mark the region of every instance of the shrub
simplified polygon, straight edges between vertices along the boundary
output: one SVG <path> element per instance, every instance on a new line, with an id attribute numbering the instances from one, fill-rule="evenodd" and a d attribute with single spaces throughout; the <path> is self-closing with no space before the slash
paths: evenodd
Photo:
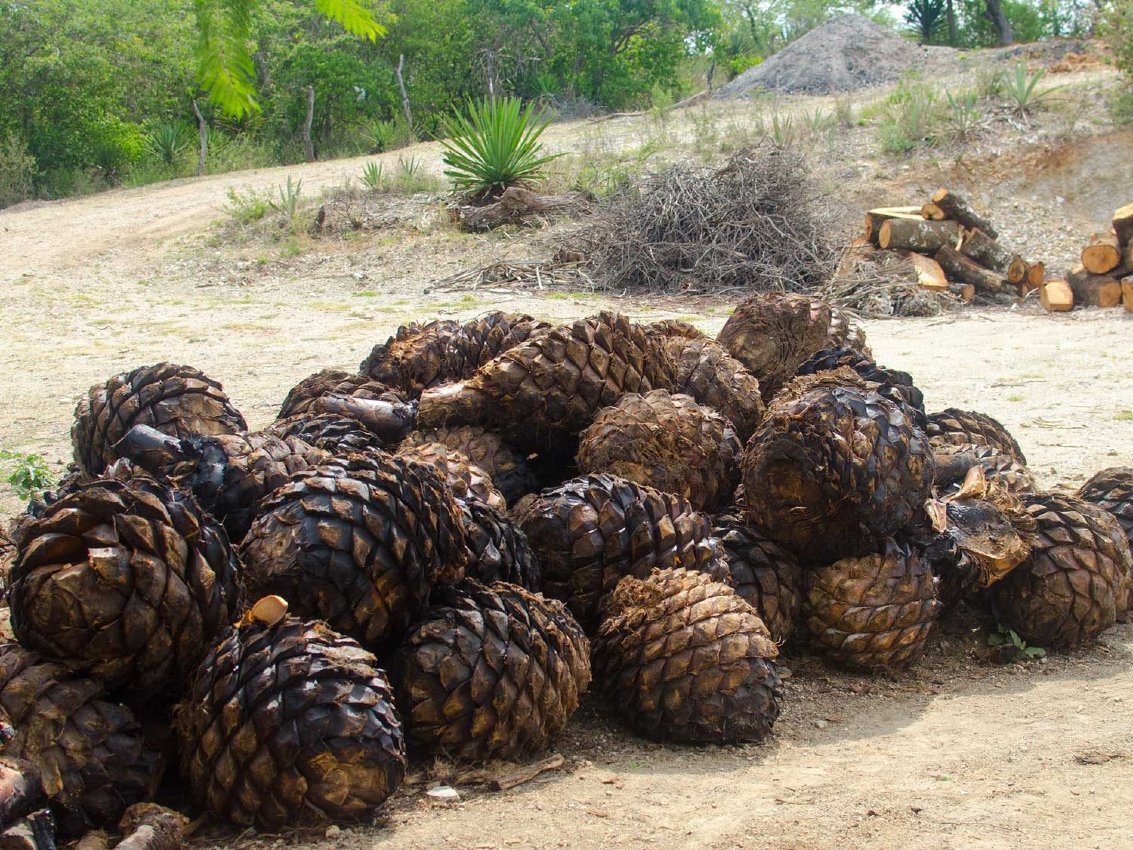
<path id="1" fill-rule="evenodd" d="M 16 136 L 0 137 L 0 208 L 10 206 L 32 196 L 36 164 L 35 158 L 29 153 L 23 140 Z"/>
<path id="2" fill-rule="evenodd" d="M 1117 67 L 1133 77 L 1133 4 L 1126 2 L 1116 2 L 1111 4 L 1103 20 L 1103 33 L 1114 55 Z"/>
<path id="3" fill-rule="evenodd" d="M 523 185 L 545 177 L 544 166 L 558 155 L 543 156 L 540 138 L 548 123 L 543 113 L 535 113 L 533 103 L 524 108 L 518 98 L 487 98 L 478 102 L 468 102 L 466 114 L 455 113 L 444 121 L 444 129 L 449 138 L 440 141 L 444 149 L 443 160 L 447 167 L 443 173 L 452 180 L 454 191 L 467 193 L 478 201 L 500 196 L 510 186 Z"/>

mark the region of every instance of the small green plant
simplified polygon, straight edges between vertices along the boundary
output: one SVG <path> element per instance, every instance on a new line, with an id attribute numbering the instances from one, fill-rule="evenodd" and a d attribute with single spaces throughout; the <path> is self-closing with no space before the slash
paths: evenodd
<path id="1" fill-rule="evenodd" d="M 388 151 L 407 146 L 414 141 L 413 133 L 407 122 L 401 118 L 397 118 L 388 121 L 382 120 L 376 120 L 366 125 L 361 128 L 361 135 L 371 151 L 376 153 Z"/>
<path id="2" fill-rule="evenodd" d="M 953 136 L 960 141 L 965 141 L 972 135 L 982 119 L 982 112 L 980 108 L 977 94 L 973 89 L 954 94 L 950 91 L 945 92 L 948 105 L 948 124 Z"/>
<path id="3" fill-rule="evenodd" d="M 496 197 L 510 186 L 527 184 L 545 176 L 544 166 L 559 155 L 543 155 L 540 138 L 549 123 L 542 112 L 536 113 L 533 103 L 523 107 L 519 99 L 490 97 L 479 101 L 469 101 L 464 114 L 456 113 L 442 121 L 447 138 L 440 141 L 444 150 L 445 175 L 452 180 L 454 191 L 466 193 L 479 200 Z"/>
<path id="4" fill-rule="evenodd" d="M 833 113 L 824 111 L 820 107 L 816 107 L 812 112 L 808 112 L 804 111 L 803 116 L 807 130 L 812 134 L 819 134 L 831 129 L 835 126 L 836 120 Z"/>
<path id="5" fill-rule="evenodd" d="M 16 136 L 0 136 L 0 209 L 31 197 L 33 192 L 33 181 L 36 170 L 36 160 L 28 151 L 23 140 Z"/>
<path id="6" fill-rule="evenodd" d="M 1114 417 L 1115 421 L 1133 421 L 1133 410 L 1121 410 L 1116 413 Z"/>
<path id="7" fill-rule="evenodd" d="M 229 216 L 238 224 L 247 225 L 262 219 L 272 207 L 270 200 L 261 194 L 250 189 L 242 193 L 233 188 L 229 188 L 227 192 L 228 203 L 225 208 Z"/>
<path id="8" fill-rule="evenodd" d="M 797 140 L 797 134 L 793 119 L 790 115 L 781 116 L 778 112 L 773 112 L 771 119 L 771 124 L 768 133 L 769 138 L 779 147 L 787 147 Z"/>
<path id="9" fill-rule="evenodd" d="M 286 184 L 279 185 L 279 199 L 277 203 L 275 200 L 269 201 L 271 208 L 281 215 L 289 228 L 294 229 L 298 222 L 301 209 L 300 203 L 302 188 L 302 178 L 294 182 L 289 174 Z"/>
<path id="10" fill-rule="evenodd" d="M 884 117 L 878 128 L 879 140 L 883 151 L 892 154 L 905 154 L 922 145 L 930 145 L 936 141 L 933 126 L 937 114 L 939 97 L 936 88 L 913 80 L 902 80 L 887 99 Z"/>
<path id="11" fill-rule="evenodd" d="M 40 455 L 0 450 L 0 461 L 11 469 L 6 479 L 21 499 L 31 499 L 40 495 L 54 483 L 44 458 Z"/>
<path id="12" fill-rule="evenodd" d="M 996 99 L 1003 93 L 1005 84 L 1005 76 L 1002 68 L 993 68 L 985 67 L 977 70 L 975 76 L 975 89 L 978 97 L 982 99 Z"/>
<path id="13" fill-rule="evenodd" d="M 1040 647 L 1027 645 L 1015 631 L 999 623 L 996 630 L 988 635 L 987 646 L 997 649 L 1002 660 L 1008 663 L 1015 661 L 1038 659 L 1046 656 L 1046 650 Z"/>
<path id="14" fill-rule="evenodd" d="M 848 97 L 841 97 L 835 100 L 833 114 L 835 123 L 840 127 L 848 129 L 854 126 L 855 122 L 855 105 L 853 100 Z"/>
<path id="15" fill-rule="evenodd" d="M 167 166 L 174 166 L 193 145 L 195 140 L 194 135 L 183 123 L 167 122 L 156 126 L 146 135 L 145 144 L 146 151 Z"/>
<path id="16" fill-rule="evenodd" d="M 370 161 L 364 167 L 360 179 L 363 185 L 371 192 L 376 192 L 381 189 L 384 181 L 383 164 L 375 161 Z"/>
<path id="17" fill-rule="evenodd" d="M 1028 111 L 1036 107 L 1042 99 L 1064 86 L 1057 86 L 1038 91 L 1037 86 L 1045 75 L 1045 70 L 1041 69 L 1032 75 L 1028 73 L 1025 61 L 1018 61 L 1014 67 L 1014 74 L 1007 78 L 1007 82 L 1004 88 L 1004 93 L 1018 115 L 1023 118 L 1027 117 Z"/>

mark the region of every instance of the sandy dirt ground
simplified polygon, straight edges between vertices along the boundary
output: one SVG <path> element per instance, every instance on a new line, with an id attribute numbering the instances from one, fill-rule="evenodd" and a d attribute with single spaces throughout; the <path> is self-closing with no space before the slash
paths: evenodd
<path id="1" fill-rule="evenodd" d="M 1133 702 L 1133 627 L 1118 626 L 1094 649 L 1020 667 L 996 668 L 981 659 L 986 633 L 965 622 L 946 625 L 921 664 L 900 678 L 851 676 L 826 667 L 809 655 L 789 649 L 784 660 L 793 672 L 775 739 L 764 746 L 697 749 L 648 745 L 631 737 L 589 703 L 558 745 L 567 767 L 504 794 L 462 786 L 463 802 L 447 807 L 426 802 L 423 783 L 410 784 L 393 800 L 380 824 L 313 836 L 241 840 L 251 845 L 371 848 L 964 848 L 1133 847 L 1133 754 L 1128 713 Z M 504 254 L 540 253 L 550 235 L 470 237 L 446 227 L 400 227 L 358 243 L 326 245 L 289 259 L 256 245 L 218 244 L 211 222 L 221 217 L 228 187 L 276 186 L 289 172 L 303 177 L 305 187 L 333 186 L 360 167 L 347 161 L 190 181 L 0 212 L 0 369 L 0 447 L 44 454 L 58 472 L 69 458 L 68 430 L 75 401 L 90 385 L 124 369 L 161 359 L 190 363 L 219 378 L 253 427 L 267 423 L 291 384 L 322 367 L 352 368 L 403 321 L 442 315 L 462 318 L 496 308 L 519 309 L 547 318 L 571 318 L 609 305 L 646 320 L 678 315 L 712 331 L 724 323 L 731 301 L 609 298 L 566 292 L 425 292 L 429 280 Z M 875 320 L 864 323 L 878 361 L 913 373 L 931 411 L 948 405 L 982 410 L 1002 420 L 1015 433 L 1042 485 L 1075 487 L 1099 467 L 1133 464 L 1133 380 L 1129 368 L 1133 315 L 1088 310 L 1052 318 L 1027 305 L 1015 310 L 975 310 L 929 319 Z M 1130 135 L 1110 132 L 1094 140 L 1083 155 L 1056 154 L 1012 175 L 988 201 L 995 211 L 1027 210 L 1007 227 L 1053 251 L 1101 223 L 1116 199 L 1108 188 L 1071 196 L 1082 166 L 1129 170 Z M 936 165 L 932 171 L 855 183 L 853 195 L 898 195 L 903 186 L 931 186 L 953 167 Z M 1034 150 L 992 152 L 963 170 L 973 180 L 999 156 L 1020 162 Z M 7 516 L 20 505 L 4 484 L 0 508 Z"/>

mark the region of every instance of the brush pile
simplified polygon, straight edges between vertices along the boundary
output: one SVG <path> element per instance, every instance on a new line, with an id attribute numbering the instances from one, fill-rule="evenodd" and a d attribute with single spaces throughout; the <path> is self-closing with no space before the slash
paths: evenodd
<path id="1" fill-rule="evenodd" d="M 737 153 L 720 169 L 677 166 L 614 198 L 571 247 L 587 258 L 590 275 L 598 287 L 619 292 L 699 293 L 732 290 L 748 293 L 774 291 L 811 292 L 829 279 L 838 258 L 829 234 L 829 217 L 821 198 L 808 180 L 801 154 L 766 142 Z"/>
<path id="2" fill-rule="evenodd" d="M 298 383 L 270 428 L 251 432 L 217 382 L 184 365 L 141 367 L 92 388 L 77 410 L 72 475 L 12 524 L 7 600 L 16 642 L 0 647 L 0 816 L 4 845 L 45 850 L 94 829 L 126 833 L 125 847 L 180 847 L 188 823 L 269 831 L 365 821 L 398 789 L 412 759 L 527 759 L 551 748 L 590 688 L 629 729 L 660 742 L 737 743 L 763 740 L 788 704 L 777 661 L 784 641 L 853 670 L 898 671 L 917 661 L 941 619 L 963 601 L 1041 647 L 1075 647 L 1090 643 L 1130 607 L 1133 469 L 1104 470 L 1076 495 L 1037 492 L 1018 443 L 990 416 L 952 408 L 929 415 L 911 375 L 876 364 L 862 334 L 839 309 L 805 295 L 758 295 L 740 304 L 715 340 L 676 320 L 643 326 L 611 312 L 556 326 L 509 314 L 408 326 L 370 352 L 356 375 L 324 371 Z M 151 805 L 159 787 L 176 812 Z"/>

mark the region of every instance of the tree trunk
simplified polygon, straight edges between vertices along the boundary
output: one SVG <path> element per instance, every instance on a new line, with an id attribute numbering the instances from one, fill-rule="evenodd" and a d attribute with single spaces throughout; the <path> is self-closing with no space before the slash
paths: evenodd
<path id="1" fill-rule="evenodd" d="M 1014 41 L 1014 37 L 1012 25 L 1003 7 L 1001 0 L 985 0 L 986 9 L 985 13 L 995 28 L 1001 45 L 1006 46 L 1011 45 Z"/>
<path id="2" fill-rule="evenodd" d="M 208 144 L 208 126 L 198 106 L 197 99 L 192 99 L 192 108 L 198 123 L 199 137 L 199 151 L 197 169 L 197 176 L 202 176 L 204 172 L 206 163 Z"/>
<path id="3" fill-rule="evenodd" d="M 984 268 L 960 253 L 949 245 L 943 245 L 935 255 L 935 259 L 941 266 L 951 281 L 971 284 L 982 294 L 988 295 L 1001 293 L 1010 288 L 1006 276 Z"/>
<path id="4" fill-rule="evenodd" d="M 410 103 L 404 80 L 403 73 L 405 59 L 404 54 L 400 54 L 398 64 L 396 68 L 395 73 L 401 96 L 403 109 L 407 123 L 409 135 L 411 140 L 415 141 L 416 137 Z"/>
<path id="5" fill-rule="evenodd" d="M 958 42 L 958 32 L 957 19 L 954 0 L 947 0 L 946 7 L 946 17 L 948 33 L 948 44 L 952 47 L 956 47 Z"/>
<path id="6" fill-rule="evenodd" d="M 944 246 L 956 246 L 959 234 L 959 226 L 953 221 L 931 221 L 918 218 L 913 220 L 903 219 L 892 219 L 883 223 L 879 231 L 878 240 L 879 247 L 886 249 L 905 249 L 932 256 Z"/>
<path id="7" fill-rule="evenodd" d="M 979 229 L 992 239 L 998 239 L 998 233 L 989 220 L 975 211 L 965 199 L 946 189 L 940 188 L 932 197 L 932 202 L 938 206 L 946 215 L 950 219 L 957 221 L 969 229 Z"/>
<path id="8" fill-rule="evenodd" d="M 307 162 L 314 162 L 315 156 L 311 134 L 314 112 L 315 93 L 314 86 L 306 86 L 307 104 L 306 114 L 302 128 L 301 137 L 305 158 Z"/>

